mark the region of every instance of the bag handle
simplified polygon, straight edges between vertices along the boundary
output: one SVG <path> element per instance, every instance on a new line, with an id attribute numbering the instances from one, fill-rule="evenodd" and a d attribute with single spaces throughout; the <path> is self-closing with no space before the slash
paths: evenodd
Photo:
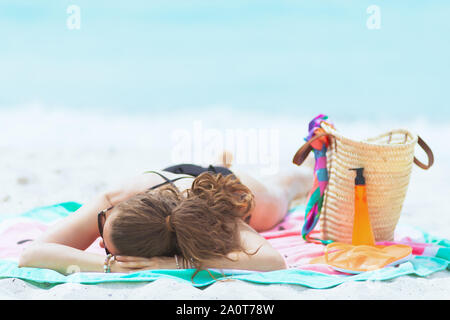
<path id="1" fill-rule="evenodd" d="M 434 163 L 434 157 L 433 153 L 431 149 L 419 135 L 418 138 L 418 145 L 424 150 L 427 155 L 428 159 L 428 165 L 426 165 L 421 162 L 415 157 L 414 158 L 414 163 L 421 168 L 425 170 L 429 169 Z"/>
<path id="2" fill-rule="evenodd" d="M 322 133 L 316 136 L 315 136 L 309 140 L 301 147 L 298 150 L 294 156 L 292 162 L 299 166 L 304 162 L 309 154 L 313 149 L 311 145 L 313 142 L 325 136 L 334 137 L 331 133 Z M 418 145 L 424 150 L 427 155 L 428 159 L 428 164 L 426 165 L 424 164 L 415 157 L 414 158 L 414 163 L 421 168 L 425 170 L 429 169 L 434 163 L 434 155 L 431 149 L 423 139 L 418 135 Z"/>
<path id="3" fill-rule="evenodd" d="M 292 162 L 297 165 L 300 166 L 305 160 L 309 154 L 312 150 L 313 149 L 311 145 L 313 142 L 325 136 L 334 137 L 332 134 L 328 133 L 322 133 L 315 136 L 309 140 L 301 147 L 298 150 L 294 156 Z"/>

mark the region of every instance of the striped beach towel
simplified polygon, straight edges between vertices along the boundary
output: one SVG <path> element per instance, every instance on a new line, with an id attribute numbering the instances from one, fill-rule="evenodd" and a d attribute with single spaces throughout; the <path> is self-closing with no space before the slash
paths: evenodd
<path id="1" fill-rule="evenodd" d="M 149 282 L 165 277 L 186 282 L 198 287 L 207 286 L 219 280 L 240 280 L 268 284 L 296 284 L 318 289 L 330 288 L 349 281 L 387 280 L 406 275 L 413 275 L 425 277 L 432 273 L 445 270 L 449 267 L 450 255 L 450 241 L 434 237 L 415 228 L 398 226 L 393 244 L 402 243 L 410 245 L 413 249 L 413 258 L 397 267 L 388 267 L 356 275 L 342 273 L 325 264 L 314 263 L 324 252 L 325 245 L 307 242 L 301 236 L 301 227 L 304 222 L 305 206 L 298 206 L 291 209 L 283 221 L 273 229 L 261 234 L 285 259 L 288 269 L 266 272 L 258 272 L 242 270 L 202 270 L 195 276 L 194 283 L 192 279 L 195 269 L 153 270 L 146 270 L 133 273 L 93 273 L 85 272 L 63 275 L 53 270 L 37 268 L 18 268 L 17 261 L 23 249 L 30 244 L 26 239 L 36 239 L 52 225 L 71 214 L 81 207 L 80 203 L 68 202 L 33 209 L 20 214 L 4 215 L 0 216 L 0 278 L 17 278 L 29 281 L 38 286 L 44 288 L 63 283 L 72 283 L 95 284 L 109 282 Z M 94 253 L 105 254 L 97 239 L 87 251 Z"/>

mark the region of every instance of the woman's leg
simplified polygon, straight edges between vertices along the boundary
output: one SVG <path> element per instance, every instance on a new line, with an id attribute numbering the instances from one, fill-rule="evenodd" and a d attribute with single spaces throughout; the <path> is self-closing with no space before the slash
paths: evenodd
<path id="1" fill-rule="evenodd" d="M 251 211 L 251 215 L 249 225 L 258 232 L 265 231 L 270 229 L 283 220 L 289 208 L 291 202 L 295 199 L 302 196 L 306 196 L 312 187 L 313 179 L 313 170 L 309 167 L 298 167 L 292 166 L 292 169 L 287 172 L 279 173 L 278 175 L 269 177 L 262 182 L 244 173 L 233 171 L 243 184 L 247 186 L 253 193 L 255 197 L 255 208 Z"/>

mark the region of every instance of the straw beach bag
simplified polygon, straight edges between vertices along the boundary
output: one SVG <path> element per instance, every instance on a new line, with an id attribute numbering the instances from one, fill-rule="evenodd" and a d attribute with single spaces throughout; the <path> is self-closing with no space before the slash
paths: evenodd
<path id="1" fill-rule="evenodd" d="M 394 231 L 400 216 L 410 179 L 412 168 L 414 163 L 422 169 L 428 169 L 433 165 L 434 159 L 432 151 L 420 137 L 405 129 L 393 130 L 379 136 L 362 141 L 356 141 L 348 138 L 339 133 L 323 114 L 310 121 L 310 133 L 305 144 L 298 150 L 293 160 L 294 164 L 301 165 L 311 151 L 314 151 L 316 160 L 315 175 L 315 183 L 309 197 L 306 211 L 305 222 L 302 232 L 304 239 L 313 241 L 317 240 L 323 243 L 328 243 L 332 241 L 351 243 L 353 229 L 355 172 L 349 169 L 363 167 L 366 180 L 367 199 L 371 225 L 376 241 L 393 241 Z M 428 156 L 428 164 L 424 164 L 414 157 L 416 144 L 420 146 Z M 320 221 L 320 231 L 313 231 L 315 224 Z M 310 236 L 315 232 L 320 235 L 320 239 L 314 239 Z"/>

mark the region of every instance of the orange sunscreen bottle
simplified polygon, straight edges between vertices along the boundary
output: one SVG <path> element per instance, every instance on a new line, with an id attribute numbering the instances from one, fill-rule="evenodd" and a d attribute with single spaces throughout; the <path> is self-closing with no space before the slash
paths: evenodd
<path id="1" fill-rule="evenodd" d="M 355 204 L 354 219 L 352 239 L 352 245 L 366 245 L 373 246 L 375 245 L 375 241 L 370 222 L 367 199 L 365 177 L 364 179 L 363 172 L 364 168 L 357 168 L 355 169 L 349 169 L 351 170 L 355 170 L 357 174 L 355 181 Z"/>

